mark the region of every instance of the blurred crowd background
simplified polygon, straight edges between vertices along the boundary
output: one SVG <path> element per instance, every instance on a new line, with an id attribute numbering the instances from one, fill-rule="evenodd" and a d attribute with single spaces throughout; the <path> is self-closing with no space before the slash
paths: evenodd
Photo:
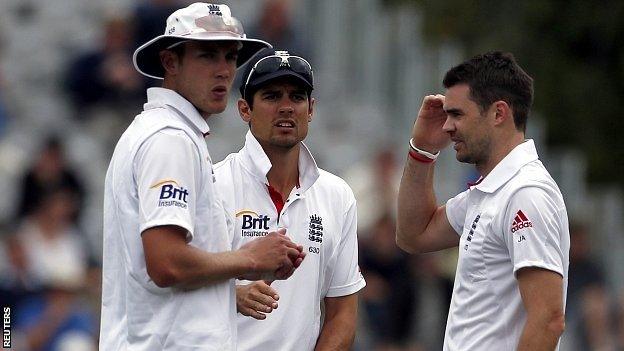
<path id="1" fill-rule="evenodd" d="M 624 148 L 621 143 L 624 84 L 624 2 L 606 1 L 597 6 L 586 0 L 555 1 L 297 0 L 226 1 L 251 35 L 308 58 L 316 72 L 316 112 L 307 142 L 321 167 L 344 177 L 357 194 L 359 220 L 360 264 L 368 285 L 360 294 L 361 306 L 355 350 L 440 350 L 455 271 L 456 250 L 413 257 L 400 252 L 394 242 L 396 196 L 412 124 L 424 94 L 442 92 L 441 77 L 450 67 L 475 54 L 492 49 L 510 50 L 535 81 L 536 99 L 526 135 L 535 140 L 542 159 L 560 186 L 568 206 L 572 241 L 566 329 L 561 350 L 624 350 L 624 199 Z M 191 1 L 165 0 L 1 0 L 0 5 L 0 239 L 0 305 L 12 307 L 13 348 L 17 350 L 96 350 L 99 326 L 103 184 L 107 165 L 119 135 L 142 108 L 146 87 L 159 84 L 142 78 L 132 67 L 131 54 L 138 45 L 163 32 L 165 17 Z M 208 120 L 213 132 L 207 139 L 214 161 L 242 147 L 246 127 L 234 109 L 238 91 L 234 88 L 227 111 Z M 444 151 L 437 164 L 436 191 L 440 203 L 462 190 L 478 176 L 471 166 L 457 164 L 453 152 Z"/>

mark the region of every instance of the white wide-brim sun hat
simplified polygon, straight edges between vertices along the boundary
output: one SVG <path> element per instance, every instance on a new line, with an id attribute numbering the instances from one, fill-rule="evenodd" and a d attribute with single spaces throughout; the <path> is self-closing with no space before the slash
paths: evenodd
<path id="1" fill-rule="evenodd" d="M 232 15 L 228 6 L 221 4 L 193 3 L 187 7 L 175 11 L 168 17 L 164 34 L 152 39 L 135 50 L 133 57 L 134 65 L 138 72 L 148 77 L 163 80 L 164 72 L 159 55 L 160 51 L 170 48 L 176 44 L 188 40 L 211 41 L 235 41 L 241 44 L 238 54 L 237 67 L 242 66 L 258 52 L 264 48 L 273 47 L 268 43 L 258 39 L 250 39 L 246 37 L 241 23 Z"/>

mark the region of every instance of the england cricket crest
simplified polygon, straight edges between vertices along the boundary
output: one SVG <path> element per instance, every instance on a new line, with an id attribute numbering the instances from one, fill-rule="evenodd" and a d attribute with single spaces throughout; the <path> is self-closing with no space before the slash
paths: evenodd
<path id="1" fill-rule="evenodd" d="M 309 234 L 309 240 L 315 242 L 321 243 L 322 241 L 323 229 L 322 222 L 322 218 L 316 214 L 311 216 L 310 215 Z"/>

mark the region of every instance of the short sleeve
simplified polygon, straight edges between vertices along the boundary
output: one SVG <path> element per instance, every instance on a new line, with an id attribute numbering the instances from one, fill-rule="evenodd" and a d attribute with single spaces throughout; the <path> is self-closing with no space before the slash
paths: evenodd
<path id="1" fill-rule="evenodd" d="M 513 266 L 514 274 L 520 269 L 526 267 L 538 267 L 553 271 L 563 276 L 565 256 L 563 250 L 564 243 L 562 238 L 566 233 L 562 220 L 567 218 L 565 214 L 565 208 L 558 208 L 556 199 L 552 198 L 546 190 L 538 187 L 526 187 L 517 191 L 511 198 L 503 219 L 503 234 L 509 251 Z"/>
<path id="2" fill-rule="evenodd" d="M 344 215 L 345 220 L 342 230 L 342 237 L 338 248 L 336 261 L 335 261 L 333 274 L 331 278 L 328 291 L 325 297 L 336 297 L 350 295 L 360 290 L 366 285 L 363 277 L 360 271 L 358 263 L 357 223 L 357 205 L 353 197 L 351 203 Z"/>
<path id="3" fill-rule="evenodd" d="M 457 234 L 461 237 L 465 220 L 467 208 L 467 199 L 470 189 L 463 192 L 448 200 L 446 204 L 446 212 L 447 218 L 450 224 Z"/>
<path id="4" fill-rule="evenodd" d="M 147 139 L 140 147 L 137 153 L 134 166 L 137 183 L 139 202 L 139 217 L 140 233 L 155 226 L 172 225 L 181 227 L 187 230 L 187 242 L 192 241 L 197 194 L 201 172 L 199 158 L 199 151 L 188 135 L 179 130 L 166 129 L 158 132 Z"/>

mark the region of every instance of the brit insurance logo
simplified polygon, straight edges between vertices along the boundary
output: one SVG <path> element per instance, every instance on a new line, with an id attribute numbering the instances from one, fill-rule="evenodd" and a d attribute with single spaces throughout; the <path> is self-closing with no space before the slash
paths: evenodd
<path id="1" fill-rule="evenodd" d="M 174 180 L 168 179 L 159 181 L 151 186 L 150 189 L 160 188 L 160 193 L 158 201 L 158 207 L 168 207 L 172 206 L 179 207 L 185 209 L 188 207 L 188 197 L 189 193 L 188 190 L 181 186 Z"/>
<path id="2" fill-rule="evenodd" d="M 241 210 L 235 214 L 236 218 L 241 217 L 242 221 L 241 232 L 241 237 L 262 237 L 268 235 L 269 231 L 269 227 L 270 217 L 266 215 L 260 215 L 254 211 L 248 210 Z"/>
<path id="3" fill-rule="evenodd" d="M 322 217 L 319 216 L 315 214 L 311 216 L 310 215 L 309 234 L 309 240 L 315 242 L 321 243 L 323 234 Z"/>

